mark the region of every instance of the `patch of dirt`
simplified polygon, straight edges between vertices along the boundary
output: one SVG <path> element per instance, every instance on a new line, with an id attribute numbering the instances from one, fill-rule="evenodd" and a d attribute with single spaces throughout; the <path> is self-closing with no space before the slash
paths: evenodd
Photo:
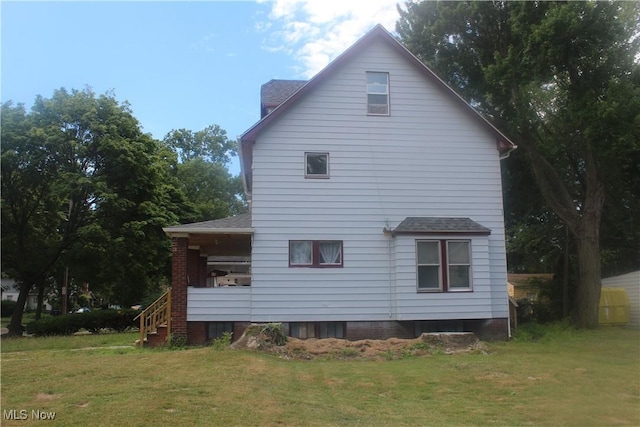
<path id="1" fill-rule="evenodd" d="M 380 359 L 397 359 L 409 356 L 425 356 L 435 354 L 449 354 L 475 352 L 486 354 L 488 350 L 486 345 L 480 341 L 473 333 L 423 333 L 420 337 L 413 339 L 390 338 L 385 340 L 373 340 L 369 339 L 356 341 L 332 338 L 303 340 L 289 337 L 284 345 L 276 345 L 269 335 L 263 333 L 258 329 L 252 327 L 244 333 L 242 337 L 230 346 L 236 348 L 267 352 L 279 355 L 282 359 L 297 359 L 310 360 L 318 358 L 382 360 Z"/>
<path id="2" fill-rule="evenodd" d="M 57 399 L 59 396 L 59 395 L 47 393 L 38 393 L 36 396 L 36 400 L 39 401 L 49 401 Z"/>

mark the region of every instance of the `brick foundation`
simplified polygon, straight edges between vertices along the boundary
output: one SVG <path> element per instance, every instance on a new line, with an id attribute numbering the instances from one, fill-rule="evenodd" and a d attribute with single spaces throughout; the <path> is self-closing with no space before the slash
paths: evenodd
<path id="1" fill-rule="evenodd" d="M 362 322 L 346 322 L 346 334 L 345 338 L 349 340 L 377 339 L 400 338 L 414 338 L 414 333 L 413 322 L 383 321 L 364 321 Z"/>
<path id="2" fill-rule="evenodd" d="M 205 345 L 207 342 L 207 322 L 187 322 L 187 343 L 190 345 Z"/>
<path id="3" fill-rule="evenodd" d="M 485 341 L 498 340 L 506 340 L 508 336 L 508 319 L 504 318 L 497 319 L 486 319 L 439 321 L 371 321 L 346 322 L 345 338 L 352 341 L 368 339 L 383 339 L 394 338 L 409 339 L 417 337 L 424 332 L 472 332 L 480 339 Z M 191 345 L 203 345 L 208 344 L 208 322 L 187 322 L 188 342 Z M 239 339 L 247 327 L 251 325 L 251 322 L 234 322 L 233 329 L 233 341 Z M 289 322 L 283 322 L 283 331 L 289 336 Z"/>

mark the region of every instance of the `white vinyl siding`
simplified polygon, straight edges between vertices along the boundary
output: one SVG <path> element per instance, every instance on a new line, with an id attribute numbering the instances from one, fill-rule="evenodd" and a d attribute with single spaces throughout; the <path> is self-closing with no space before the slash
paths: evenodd
<path id="1" fill-rule="evenodd" d="M 250 318 L 251 312 L 251 287 L 230 287 L 202 288 L 188 287 L 187 298 L 187 321 L 246 321 Z"/>
<path id="2" fill-rule="evenodd" d="M 506 271 L 500 167 L 495 138 L 429 80 L 383 43 L 374 43 L 335 72 L 333 76 L 297 102 L 260 134 L 254 146 L 253 167 L 252 215 L 254 231 L 252 249 L 251 322 L 288 321 L 294 322 L 340 321 L 473 319 L 507 317 Z M 383 233 L 383 228 L 393 228 L 409 216 L 467 217 L 492 230 L 491 235 L 471 238 L 473 292 L 455 293 L 416 293 L 415 236 L 391 237 Z M 343 268 L 289 268 L 289 242 L 293 240 L 341 240 L 345 257 Z M 367 109 L 363 74 L 371 70 L 387 70 L 393 77 L 393 95 L 389 100 L 393 114 L 383 120 L 362 113 Z M 331 180 L 306 179 L 301 172 L 301 158 L 306 152 L 331 153 Z"/>

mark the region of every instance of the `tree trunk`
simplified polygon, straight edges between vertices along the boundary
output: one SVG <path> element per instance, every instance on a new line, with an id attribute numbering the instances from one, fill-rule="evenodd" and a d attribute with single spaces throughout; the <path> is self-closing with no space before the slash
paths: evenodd
<path id="1" fill-rule="evenodd" d="M 38 295 L 37 298 L 37 304 L 35 316 L 35 320 L 39 320 L 41 319 L 43 303 L 44 295 L 45 284 L 43 282 L 37 284 Z"/>
<path id="2" fill-rule="evenodd" d="M 563 311 L 563 318 L 567 318 L 569 314 L 569 237 L 569 228 L 565 224 L 565 240 L 564 244 L 563 265 L 563 305 L 562 303 Z"/>
<path id="3" fill-rule="evenodd" d="M 20 286 L 20 289 L 16 305 L 13 312 L 8 328 L 9 332 L 8 333 L 9 336 L 22 336 L 23 332 L 22 320 L 25 306 L 29 295 L 29 292 L 33 285 L 32 283 L 27 284 L 23 282 Z"/>
<path id="4" fill-rule="evenodd" d="M 601 264 L 599 242 L 599 238 L 597 230 L 598 225 L 590 224 L 586 224 L 575 236 L 577 247 L 579 274 L 578 292 L 576 294 L 576 302 L 573 313 L 573 321 L 576 326 L 582 328 L 597 328 L 599 325 L 599 304 L 601 289 Z"/>
<path id="5" fill-rule="evenodd" d="M 580 328 L 595 328 L 599 326 L 598 311 L 601 287 L 601 263 L 599 243 L 599 231 L 605 197 L 604 190 L 604 185 L 599 178 L 591 144 L 586 140 L 584 147 L 584 171 L 586 183 L 584 194 L 584 202 L 577 205 L 569 192 L 565 183 L 547 159 L 536 150 L 534 144 L 527 140 L 523 145 L 529 154 L 533 171 L 540 189 L 546 201 L 554 211 L 565 223 L 573 234 L 576 242 L 579 273 L 579 280 L 576 290 L 576 302 L 573 312 L 573 323 Z"/>

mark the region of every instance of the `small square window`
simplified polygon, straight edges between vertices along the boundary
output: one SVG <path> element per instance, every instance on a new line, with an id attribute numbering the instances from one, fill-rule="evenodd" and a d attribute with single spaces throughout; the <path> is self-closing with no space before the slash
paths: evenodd
<path id="1" fill-rule="evenodd" d="M 329 178 L 329 153 L 316 153 L 307 152 L 305 155 L 305 178 Z"/>
<path id="2" fill-rule="evenodd" d="M 289 249 L 290 265 L 295 266 L 304 266 L 313 264 L 312 252 L 313 245 L 313 241 L 289 241 L 290 248 Z"/>
<path id="3" fill-rule="evenodd" d="M 319 258 L 319 265 L 342 265 L 342 241 L 319 241 L 317 245 L 318 245 Z"/>

